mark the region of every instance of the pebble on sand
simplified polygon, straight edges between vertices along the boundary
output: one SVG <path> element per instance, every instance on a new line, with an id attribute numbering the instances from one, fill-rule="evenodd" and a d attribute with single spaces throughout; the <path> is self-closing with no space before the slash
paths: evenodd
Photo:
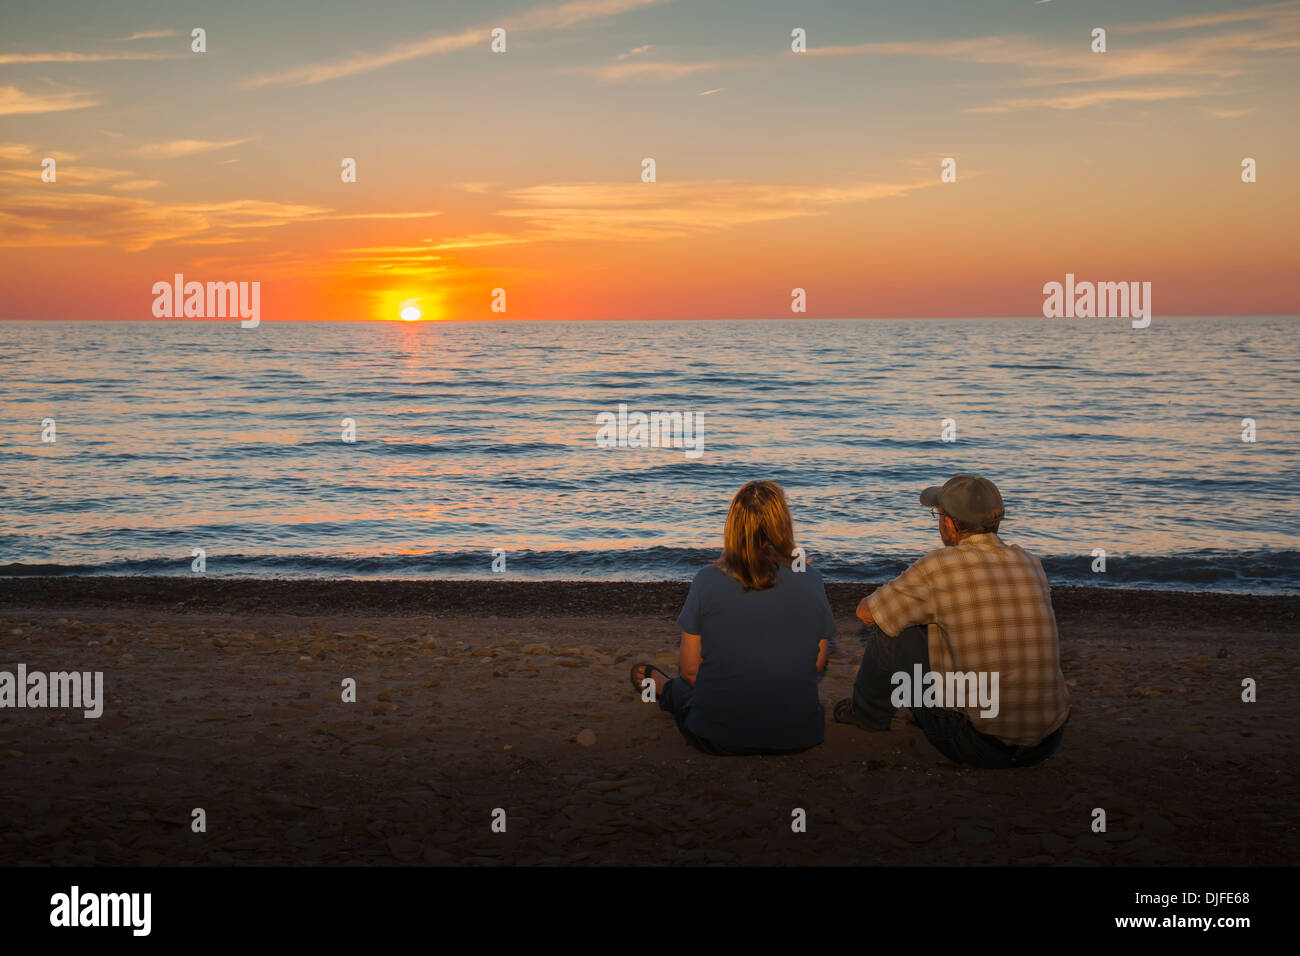
<path id="1" fill-rule="evenodd" d="M 594 731 L 590 729 L 584 729 L 576 736 L 576 742 L 585 747 L 591 747 L 596 743 L 597 737 Z"/>

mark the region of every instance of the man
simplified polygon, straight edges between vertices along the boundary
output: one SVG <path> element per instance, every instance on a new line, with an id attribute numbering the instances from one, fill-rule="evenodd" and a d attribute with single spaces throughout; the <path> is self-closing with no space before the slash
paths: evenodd
<path id="1" fill-rule="evenodd" d="M 980 767 L 1003 768 L 1037 764 L 1058 750 L 1069 715 L 1069 700 L 1060 666 L 1057 628 L 1048 584 L 1040 561 L 1018 546 L 1005 544 L 996 533 L 1004 514 L 1002 497 L 993 482 L 965 474 L 922 492 L 919 500 L 937 516 L 944 547 L 924 555 L 903 573 L 862 600 L 856 614 L 871 631 L 852 697 L 836 703 L 834 719 L 870 730 L 888 730 L 896 705 L 905 704 L 931 744 L 952 760 Z"/>

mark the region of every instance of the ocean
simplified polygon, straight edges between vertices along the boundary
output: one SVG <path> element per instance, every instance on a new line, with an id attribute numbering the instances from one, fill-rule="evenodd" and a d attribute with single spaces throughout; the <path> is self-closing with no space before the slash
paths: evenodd
<path id="1" fill-rule="evenodd" d="M 1008 509 L 1001 536 L 1038 554 L 1054 584 L 1300 593 L 1300 424 L 1298 318 L 1168 318 L 1157 315 L 1147 329 L 1134 330 L 1127 319 L 342 323 L 270 322 L 245 330 L 237 322 L 0 322 L 0 574 L 190 575 L 200 548 L 210 577 L 492 578 L 494 551 L 504 556 L 505 576 L 542 579 L 685 580 L 717 554 L 730 497 L 748 479 L 771 478 L 787 488 L 798 542 L 829 580 L 881 580 L 939 544 L 937 522 L 916 501 L 920 489 L 963 471 L 995 480 Z M 697 458 L 681 447 L 599 447 L 597 418 L 622 404 L 631 412 L 697 415 L 702 441 Z M 1254 420 L 1255 441 L 1242 441 L 1245 418 Z M 346 418 L 355 424 L 355 441 L 343 441 Z"/>

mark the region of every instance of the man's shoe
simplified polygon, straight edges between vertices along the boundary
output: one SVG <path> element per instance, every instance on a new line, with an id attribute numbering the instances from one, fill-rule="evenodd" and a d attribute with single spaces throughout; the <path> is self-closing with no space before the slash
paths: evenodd
<path id="1" fill-rule="evenodd" d="M 890 730 L 890 723 L 883 726 L 875 726 L 861 721 L 855 712 L 851 698 L 845 698 L 838 701 L 833 708 L 833 717 L 836 722 L 852 725 L 864 730 L 877 732 Z"/>
<path id="2" fill-rule="evenodd" d="M 909 725 L 919 726 L 911 707 L 898 707 L 895 712 L 893 719 Z"/>

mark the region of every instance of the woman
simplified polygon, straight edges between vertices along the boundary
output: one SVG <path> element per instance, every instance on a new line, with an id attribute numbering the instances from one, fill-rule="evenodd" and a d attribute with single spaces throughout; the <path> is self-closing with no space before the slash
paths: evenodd
<path id="1" fill-rule="evenodd" d="M 717 756 L 798 752 L 822 743 L 825 717 L 818 697 L 817 674 L 824 669 L 836 626 L 820 574 L 811 568 L 795 570 L 791 562 L 796 550 L 790 512 L 780 484 L 756 480 L 745 485 L 733 498 L 726 522 L 722 557 L 696 574 L 677 624 L 682 630 L 679 660 L 680 677 L 672 678 L 649 663 L 633 667 L 631 677 L 639 694 L 648 674 L 655 682 L 655 694 L 661 709 L 673 714 L 684 738 L 697 749 Z"/>

